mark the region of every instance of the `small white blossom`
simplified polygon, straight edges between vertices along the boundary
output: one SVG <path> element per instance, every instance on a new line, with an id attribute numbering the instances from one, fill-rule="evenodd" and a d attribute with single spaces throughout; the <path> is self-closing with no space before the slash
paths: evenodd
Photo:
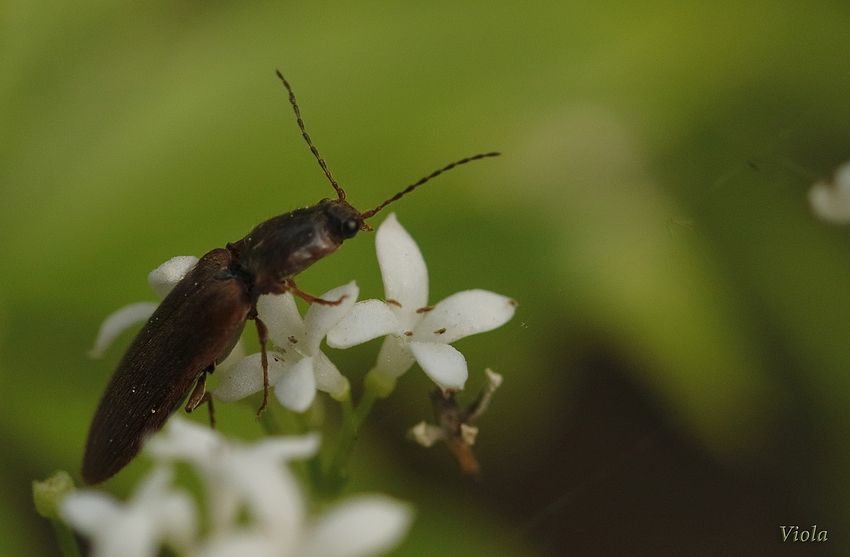
<path id="1" fill-rule="evenodd" d="M 322 516 L 312 518 L 307 515 L 307 505 L 293 475 L 283 463 L 314 455 L 318 448 L 318 437 L 314 435 L 284 438 L 270 438 L 251 445 L 229 442 L 213 431 L 177 417 L 171 420 L 165 431 L 152 439 L 147 448 L 154 458 L 168 462 L 177 460 L 190 462 L 205 480 L 210 507 L 211 537 L 190 553 L 194 557 L 364 557 L 380 554 L 398 544 L 409 528 L 412 514 L 408 506 L 386 497 L 371 495 L 353 497 L 328 509 Z M 240 521 L 241 511 L 246 511 L 248 522 Z"/>
<path id="2" fill-rule="evenodd" d="M 373 495 L 364 495 L 352 497 L 332 507 L 324 514 L 314 519 L 305 521 L 299 532 L 288 532 L 292 537 L 286 542 L 282 541 L 280 533 L 254 528 L 238 528 L 215 535 L 193 555 L 197 557 L 366 557 L 379 555 L 398 545 L 408 530 L 412 519 L 412 512 L 408 506 L 388 497 Z"/>
<path id="3" fill-rule="evenodd" d="M 362 495 L 352 497 L 332 507 L 321 516 L 312 521 L 304 533 L 299 550 L 292 556 L 315 557 L 364 557 L 382 553 L 398 544 L 409 528 L 412 518 L 412 512 L 409 507 L 388 497 L 375 495 Z"/>
<path id="4" fill-rule="evenodd" d="M 267 326 L 269 339 L 273 345 L 268 352 L 269 385 L 274 386 L 274 393 L 284 407 L 299 412 L 307 410 L 315 398 L 317 389 L 328 393 L 336 399 L 343 399 L 349 392 L 349 382 L 321 350 L 320 345 L 329 330 L 343 318 L 355 304 L 359 291 L 354 281 L 348 284 L 329 291 L 320 297 L 326 300 L 344 299 L 337 305 L 312 304 L 302 321 L 292 294 L 260 296 L 257 304 L 258 316 Z M 212 392 L 216 397 L 225 401 L 237 400 L 263 389 L 263 377 L 260 352 L 245 358 L 223 373 L 217 388 Z"/>
<path id="5" fill-rule="evenodd" d="M 834 224 L 850 224 L 850 161 L 839 167 L 835 172 L 832 182 L 822 181 L 813 185 L 808 196 L 810 205 L 816 216 L 825 221 Z"/>
<path id="6" fill-rule="evenodd" d="M 127 305 L 117 310 L 108 316 L 101 325 L 93 347 L 88 353 L 91 358 L 100 358 L 116 338 L 129 328 L 137 324 L 146 322 L 157 308 L 158 304 L 151 302 L 140 302 Z M 191 256 L 176 256 L 165 262 L 148 274 L 148 282 L 150 286 L 160 299 L 164 299 L 174 287 L 198 262 L 198 258 Z"/>
<path id="7" fill-rule="evenodd" d="M 391 383 L 417 362 L 429 377 L 444 390 L 459 390 L 463 388 L 468 375 L 465 357 L 449 344 L 470 335 L 488 331 L 503 325 L 515 314 L 516 301 L 486 290 L 467 290 L 450 296 L 432 307 L 428 306 L 428 276 L 425 263 L 417 244 L 399 223 L 394 214 L 390 214 L 378 229 L 376 236 L 376 249 L 385 289 L 385 300 L 368 300 L 357 303 L 349 314 L 328 333 L 327 341 L 330 347 L 347 348 L 386 335 L 374 371 Z"/>
<path id="8" fill-rule="evenodd" d="M 60 511 L 65 521 L 90 540 L 92 547 L 92 557 L 154 557 L 159 554 L 159 547 L 165 542 L 181 552 L 186 551 L 195 537 L 196 527 L 195 507 L 185 493 L 170 489 L 171 471 L 165 468 L 156 468 L 143 482 L 128 502 L 124 505 L 105 493 L 84 490 L 71 493 L 61 502 Z"/>
<path id="9" fill-rule="evenodd" d="M 215 431 L 176 416 L 171 418 L 163 432 L 152 438 L 146 447 L 147 452 L 162 463 L 185 461 L 193 465 L 206 483 L 211 524 L 214 530 L 224 529 L 235 523 L 240 511 L 246 511 L 260 528 L 286 533 L 297 529 L 305 509 L 294 477 L 282 464 L 291 460 L 309 458 L 317 452 L 319 445 L 318 436 L 267 438 L 251 445 L 229 442 Z"/>

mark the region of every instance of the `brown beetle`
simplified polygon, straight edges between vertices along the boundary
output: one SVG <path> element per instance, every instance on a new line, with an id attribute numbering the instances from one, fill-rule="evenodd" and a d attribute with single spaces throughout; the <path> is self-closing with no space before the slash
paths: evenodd
<path id="1" fill-rule="evenodd" d="M 263 401 L 258 413 L 264 411 L 268 398 L 268 365 L 266 351 L 267 329 L 257 315 L 256 304 L 260 295 L 290 292 L 311 303 L 336 304 L 341 300 L 323 300 L 302 292 L 296 287 L 293 277 L 318 260 L 336 251 L 345 240 L 354 237 L 359 230 L 371 230 L 366 221 L 385 207 L 443 172 L 471 161 L 499 155 L 494 152 L 480 154 L 454 162 L 420 179 L 371 210 L 360 212 L 347 202 L 344 190 L 337 184 L 306 130 L 293 90 L 279 70 L 278 76 L 287 90 L 302 135 L 337 194 L 337 199 L 325 199 L 313 206 L 295 210 L 260 223 L 241 240 L 206 253 L 165 298 L 136 337 L 120 362 L 100 402 L 90 428 L 82 469 L 83 479 L 90 484 L 102 482 L 118 472 L 136 456 L 147 436 L 159 430 L 190 392 L 185 410 L 190 412 L 205 402 L 209 403 L 212 417 L 212 400 L 204 388 L 207 375 L 228 355 L 238 340 L 247 320 L 254 320 L 260 339 L 264 385 Z"/>

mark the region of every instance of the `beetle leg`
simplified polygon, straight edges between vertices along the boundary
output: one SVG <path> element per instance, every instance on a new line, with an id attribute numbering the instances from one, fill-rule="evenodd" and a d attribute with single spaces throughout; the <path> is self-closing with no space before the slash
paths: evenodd
<path id="1" fill-rule="evenodd" d="M 310 304 L 315 303 L 322 305 L 338 305 L 348 296 L 346 295 L 341 296 L 338 300 L 326 300 L 322 298 L 311 295 L 298 289 L 295 283 L 292 279 L 288 279 L 285 283 L 287 290 L 292 292 L 292 293 Z"/>
<path id="2" fill-rule="evenodd" d="M 201 405 L 205 403 L 208 405 L 210 428 L 215 429 L 215 421 L 213 399 L 209 392 L 205 391 L 206 376 L 214 370 L 214 364 L 211 364 L 201 375 L 198 379 L 185 407 L 186 413 L 191 413 Z"/>
<path id="3" fill-rule="evenodd" d="M 259 317 L 254 317 L 254 319 L 259 339 L 261 351 L 261 363 L 263 374 L 263 398 L 262 403 L 257 412 L 258 417 L 265 411 L 268 400 L 269 382 L 267 349 L 266 348 L 268 337 L 268 331 L 266 326 Z"/>

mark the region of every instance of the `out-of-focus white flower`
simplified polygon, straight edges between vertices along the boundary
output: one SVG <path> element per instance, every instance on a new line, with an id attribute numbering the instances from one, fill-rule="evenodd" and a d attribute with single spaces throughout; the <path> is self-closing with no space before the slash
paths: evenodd
<path id="1" fill-rule="evenodd" d="M 205 480 L 210 507 L 211 537 L 192 552 L 193 557 L 364 557 L 381 553 L 397 544 L 409 528 L 412 513 L 407 506 L 384 496 L 357 496 L 330 508 L 325 514 L 313 519 L 307 516 L 305 501 L 294 477 L 282 463 L 312 456 L 318 450 L 318 437 L 314 435 L 284 438 L 271 438 L 249 445 L 229 442 L 211 430 L 175 416 L 163 432 L 150 440 L 146 448 L 156 459 L 168 462 L 177 460 L 191 463 Z M 246 516 L 249 521 L 239 521 L 240 516 Z"/>
<path id="2" fill-rule="evenodd" d="M 181 553 L 188 550 L 195 537 L 196 529 L 195 507 L 185 493 L 170 488 L 171 470 L 166 468 L 156 468 L 144 481 L 126 504 L 122 504 L 107 494 L 85 490 L 74 492 L 64 497 L 59 509 L 64 520 L 91 541 L 93 557 L 153 557 L 159 554 L 159 547 L 165 542 Z"/>
<path id="3" fill-rule="evenodd" d="M 317 389 L 328 393 L 338 400 L 347 396 L 350 388 L 348 381 L 320 349 L 321 342 L 327 334 L 353 307 L 360 292 L 354 280 L 346 285 L 330 290 L 320 297 L 326 300 L 344 299 L 337 305 L 312 304 L 302 321 L 293 297 L 290 293 L 260 296 L 257 304 L 258 316 L 267 325 L 269 340 L 278 349 L 270 348 L 268 354 L 269 385 L 274 386 L 275 395 L 284 407 L 299 412 L 307 410 L 314 400 Z M 225 401 L 237 400 L 263 389 L 263 377 L 260 352 L 240 360 L 236 365 L 222 373 L 219 384 L 213 392 L 214 396 Z"/>
<path id="4" fill-rule="evenodd" d="M 159 304 L 151 302 L 140 302 L 127 305 L 115 311 L 105 319 L 100 328 L 93 347 L 89 352 L 90 358 L 100 358 L 113 341 L 123 332 L 134 325 L 147 321 L 156 309 Z M 198 262 L 198 258 L 191 256 L 176 256 L 165 262 L 148 274 L 148 282 L 150 286 L 160 299 L 164 299 L 174 287 Z"/>
<path id="5" fill-rule="evenodd" d="M 334 506 L 317 518 L 305 521 L 300 531 L 291 533 L 295 536 L 286 542 L 282 541 L 279 534 L 256 528 L 240 528 L 216 535 L 195 553 L 195 557 L 366 557 L 380 555 L 397 545 L 409 529 L 413 514 L 408 506 L 386 496 L 365 495 L 353 497 Z"/>
<path id="6" fill-rule="evenodd" d="M 234 524 L 241 510 L 247 512 L 258 526 L 267 530 L 280 532 L 285 537 L 298 529 L 304 512 L 303 503 L 294 477 L 282 464 L 291 460 L 309 458 L 317 452 L 319 445 L 319 436 L 267 438 L 251 445 L 229 442 L 215 431 L 176 416 L 171 418 L 163 432 L 151 439 L 145 448 L 155 459 L 167 463 L 178 461 L 188 462 L 194 466 L 207 485 L 210 519 L 213 530 L 225 529 Z"/>
<path id="7" fill-rule="evenodd" d="M 432 307 L 428 306 L 428 275 L 423 257 L 416 243 L 398 221 L 394 214 L 390 214 L 378 229 L 376 236 L 376 249 L 385 289 L 385 300 L 368 300 L 357 303 L 349 314 L 330 330 L 327 340 L 330 347 L 345 348 L 387 335 L 373 371 L 390 385 L 416 362 L 435 383 L 445 390 L 459 390 L 463 388 L 468 375 L 465 357 L 449 344 L 470 335 L 488 331 L 503 325 L 515 314 L 516 301 L 486 290 L 467 290 L 450 296 Z"/>
<path id="8" fill-rule="evenodd" d="M 827 222 L 835 224 L 850 224 L 850 161 L 839 167 L 835 172 L 832 182 L 822 181 L 813 185 L 808 195 L 810 205 L 816 216 Z"/>

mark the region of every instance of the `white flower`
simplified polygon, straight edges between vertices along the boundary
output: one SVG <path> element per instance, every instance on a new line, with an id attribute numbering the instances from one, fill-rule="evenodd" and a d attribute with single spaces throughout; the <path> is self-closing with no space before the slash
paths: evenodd
<path id="1" fill-rule="evenodd" d="M 284 407 L 299 412 L 305 411 L 313 402 L 317 389 L 328 393 L 339 401 L 349 393 L 349 382 L 320 349 L 321 342 L 329 330 L 343 318 L 355 304 L 359 291 L 354 281 L 329 291 L 320 297 L 326 300 L 336 300 L 344 297 L 339 304 L 333 305 L 312 304 L 302 321 L 292 294 L 260 296 L 257 305 L 259 318 L 266 324 L 270 341 L 279 350 L 269 349 L 268 354 L 269 384 L 274 386 L 275 395 Z M 218 398 L 225 401 L 237 400 L 263 389 L 263 374 L 261 366 L 261 355 L 257 353 L 245 358 L 223 373 L 213 394 Z"/>
<path id="2" fill-rule="evenodd" d="M 386 496 L 364 495 L 353 497 L 332 507 L 323 515 L 315 519 L 303 521 L 300 532 L 288 532 L 291 542 L 282 544 L 281 535 L 260 529 L 248 528 L 236 529 L 216 535 L 196 553 L 196 557 L 367 557 L 381 554 L 397 545 L 409 529 L 413 514 L 408 506 Z"/>
<path id="3" fill-rule="evenodd" d="M 226 528 L 235 523 L 240 511 L 246 511 L 259 527 L 272 531 L 278 530 L 284 532 L 297 529 L 300 518 L 305 512 L 294 476 L 281 464 L 290 460 L 312 457 L 319 448 L 318 436 L 268 438 L 251 445 L 230 443 L 215 431 L 176 416 L 171 418 L 163 432 L 152 438 L 145 449 L 157 460 L 167 463 L 182 461 L 191 463 L 206 483 L 211 523 L 213 530 Z"/>
<path id="4" fill-rule="evenodd" d="M 808 197 L 812 210 L 820 219 L 833 224 L 850 224 L 850 161 L 839 167 L 835 172 L 832 183 L 822 181 L 817 183 L 810 189 Z"/>
<path id="5" fill-rule="evenodd" d="M 175 417 L 169 423 L 165 430 L 148 443 L 148 450 L 155 458 L 169 462 L 176 460 L 189 461 L 206 481 L 213 535 L 192 553 L 195 557 L 365 557 L 385 551 L 398 543 L 409 527 L 412 511 L 405 505 L 383 496 L 363 496 L 352 498 L 331 508 L 322 516 L 312 520 L 306 514 L 307 505 L 292 473 L 281 463 L 314 455 L 318 448 L 318 437 L 314 435 L 285 438 L 270 438 L 251 445 L 231 443 L 212 430 Z M 239 518 L 245 510 L 248 520 L 247 524 Z"/>
<path id="6" fill-rule="evenodd" d="M 194 505 L 185 493 L 169 489 L 171 470 L 157 467 L 144 481 L 126 504 L 122 504 L 106 494 L 93 491 L 80 491 L 69 494 L 61 503 L 60 512 L 65 521 L 90 540 L 92 545 L 92 557 L 153 557 L 159 554 L 160 545 L 165 542 L 182 551 L 188 549 L 196 534 L 196 519 Z"/>
<path id="7" fill-rule="evenodd" d="M 444 390 L 459 390 L 463 388 L 468 375 L 465 357 L 449 344 L 470 335 L 491 330 L 503 325 L 514 315 L 516 302 L 504 296 L 484 290 L 467 290 L 450 296 L 432 307 L 427 306 L 428 292 L 428 276 L 424 260 L 416 243 L 397 220 L 391 213 L 378 229 L 376 236 L 376 249 L 385 289 L 385 301 L 369 300 L 357 303 L 349 314 L 328 333 L 327 341 L 330 347 L 345 348 L 387 335 L 378 357 L 374 372 L 391 383 L 417 362 L 431 379 Z"/>
<path id="8" fill-rule="evenodd" d="M 101 325 L 94 346 L 89 352 L 90 358 L 100 358 L 113 341 L 123 332 L 134 325 L 147 321 L 156 309 L 159 304 L 151 302 L 139 302 L 122 307 L 108 316 Z M 177 256 L 168 260 L 149 273 L 148 278 L 149 285 L 160 298 L 164 299 L 173 288 L 198 262 L 198 258 L 191 256 Z"/>

